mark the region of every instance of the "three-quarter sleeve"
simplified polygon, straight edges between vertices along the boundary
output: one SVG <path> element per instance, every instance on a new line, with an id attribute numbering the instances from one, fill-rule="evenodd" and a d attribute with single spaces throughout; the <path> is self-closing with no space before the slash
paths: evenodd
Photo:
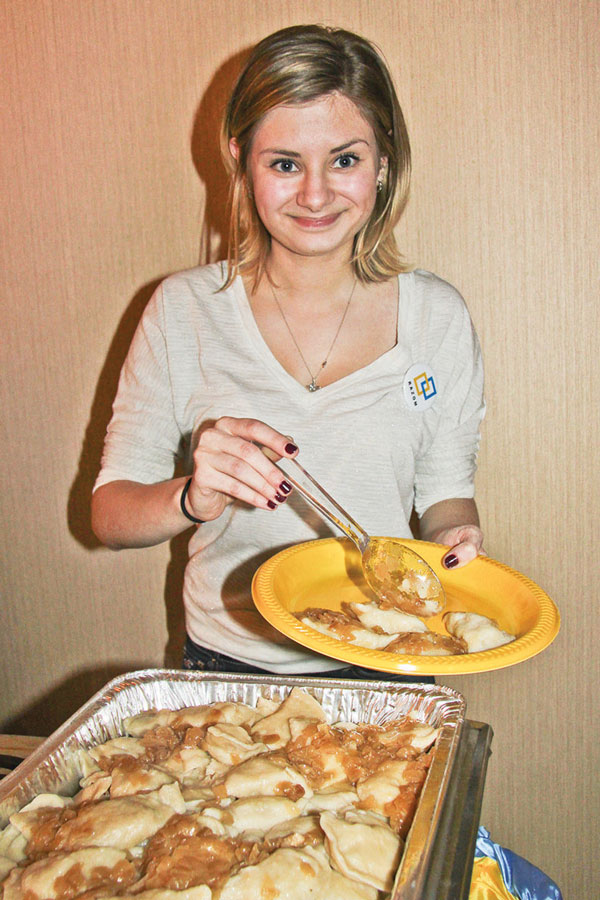
<path id="1" fill-rule="evenodd" d="M 145 483 L 157 483 L 173 476 L 176 459 L 181 449 L 182 435 L 175 416 L 165 332 L 162 286 L 159 286 L 147 306 L 138 325 L 120 376 L 117 394 L 113 406 L 113 414 L 107 430 L 101 469 L 94 488 L 114 480 L 125 479 Z"/>
<path id="2" fill-rule="evenodd" d="M 420 449 L 415 461 L 415 510 L 419 516 L 432 505 L 443 500 L 455 498 L 472 498 L 474 494 L 474 481 L 480 438 L 480 427 L 485 411 L 483 366 L 479 342 L 466 307 L 459 294 L 453 312 L 432 352 L 431 360 L 434 371 L 440 372 L 440 395 L 436 403 L 425 414 L 425 425 Z M 435 327 L 430 332 L 435 335 Z"/>

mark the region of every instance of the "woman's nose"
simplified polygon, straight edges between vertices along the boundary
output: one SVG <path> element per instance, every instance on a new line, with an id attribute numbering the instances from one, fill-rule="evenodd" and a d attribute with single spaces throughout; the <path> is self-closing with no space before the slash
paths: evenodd
<path id="1" fill-rule="evenodd" d="M 297 198 L 298 205 L 305 207 L 313 211 L 318 211 L 332 201 L 334 193 L 328 181 L 327 174 L 319 171 L 320 172 L 306 172 L 302 180 Z"/>

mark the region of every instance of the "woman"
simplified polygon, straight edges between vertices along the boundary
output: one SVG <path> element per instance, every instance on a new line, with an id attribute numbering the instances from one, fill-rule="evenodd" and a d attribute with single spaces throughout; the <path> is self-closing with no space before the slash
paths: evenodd
<path id="1" fill-rule="evenodd" d="M 229 260 L 171 276 L 161 285 L 145 311 L 123 370 L 93 501 L 93 526 L 99 538 L 113 548 L 149 546 L 170 539 L 195 522 L 184 586 L 187 631 L 186 666 L 282 673 L 339 673 L 339 662 L 302 650 L 267 626 L 253 607 L 249 583 L 258 564 L 283 546 L 329 534 L 333 531 L 295 493 L 271 458 L 292 457 L 301 449 L 303 462 L 370 533 L 409 537 L 412 506 L 419 515 L 421 537 L 450 546 L 444 558 L 446 567 L 463 565 L 483 550 L 473 489 L 479 425 L 483 414 L 481 361 L 477 340 L 463 301 L 452 287 L 429 273 L 407 270 L 392 235 L 407 200 L 411 152 L 402 115 L 386 65 L 371 44 L 352 33 L 318 26 L 294 26 L 271 35 L 257 45 L 239 77 L 225 115 L 222 138 L 224 157 L 233 177 Z M 178 459 L 187 474 L 173 476 Z"/>

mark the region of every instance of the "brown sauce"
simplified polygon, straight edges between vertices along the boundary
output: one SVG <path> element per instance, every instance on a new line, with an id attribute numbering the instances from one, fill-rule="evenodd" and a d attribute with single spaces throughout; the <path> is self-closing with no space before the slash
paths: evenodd
<path id="1" fill-rule="evenodd" d="M 56 900 L 69 900 L 80 895 L 85 891 L 93 890 L 98 887 L 110 888 L 113 893 L 132 884 L 138 876 L 137 870 L 133 863 L 127 860 L 121 860 L 114 867 L 98 866 L 85 873 L 80 862 L 76 863 L 66 872 L 62 875 L 57 877 L 54 882 L 54 888 Z M 34 900 L 39 900 L 36 894 Z"/>
<path id="2" fill-rule="evenodd" d="M 81 803 L 76 809 L 76 815 L 66 820 L 57 832 L 53 841 L 52 849 L 69 850 L 74 850 L 91 844 L 95 834 L 95 809 L 99 804 L 94 801 Z"/>
<path id="3" fill-rule="evenodd" d="M 116 788 L 127 786 L 127 793 L 131 794 L 145 791 L 153 787 L 157 769 L 143 757 L 138 757 L 119 755 L 110 759 L 110 771 L 113 777 L 112 786 L 113 792 Z"/>
<path id="4" fill-rule="evenodd" d="M 71 807 L 60 808 L 52 807 L 37 809 L 36 822 L 27 846 L 27 855 L 34 859 L 44 856 L 56 848 L 56 840 L 58 831 L 64 823 L 76 817 L 78 809 Z"/>
<path id="5" fill-rule="evenodd" d="M 292 782 L 288 780 L 283 780 L 276 785 L 274 789 L 274 794 L 278 796 L 283 796 L 295 802 L 305 795 L 305 788 L 300 784 Z"/>
<path id="6" fill-rule="evenodd" d="M 174 815 L 165 826 L 150 839 L 144 853 L 143 863 L 144 875 L 143 882 L 144 890 L 154 889 L 183 890 L 202 884 L 207 885 L 213 889 L 223 884 L 226 879 L 242 865 L 253 865 L 266 855 L 256 843 L 219 836 L 214 834 L 207 828 L 199 824 L 194 817 L 187 815 Z"/>
<path id="7" fill-rule="evenodd" d="M 181 837 L 177 844 L 172 846 L 167 854 L 159 857 L 153 857 L 149 860 L 144 883 L 146 889 L 159 888 L 180 891 L 203 883 L 213 888 L 229 874 L 237 862 L 232 841 L 215 835 L 206 828 L 205 833 Z"/>
<path id="8" fill-rule="evenodd" d="M 406 731 L 403 736 L 395 724 L 389 728 L 372 725 L 359 725 L 355 730 L 337 729 L 325 723 L 310 724 L 293 740 L 288 743 L 286 750 L 291 765 L 303 774 L 313 789 L 317 789 L 327 782 L 328 776 L 324 763 L 328 757 L 333 757 L 342 767 L 348 782 L 352 785 L 376 772 L 385 761 L 393 759 L 412 759 L 418 757 L 418 752 L 410 744 L 410 736 Z M 381 739 L 389 733 L 392 738 L 386 742 Z"/>
<path id="9" fill-rule="evenodd" d="M 205 708 L 204 715 L 204 720 L 200 726 L 192 725 L 192 723 L 186 720 L 186 709 L 181 710 L 181 715 L 175 717 L 173 723 L 173 727 L 177 729 L 204 728 L 218 723 L 223 718 L 223 710 L 222 706 L 216 705 L 214 706 Z"/>
<path id="10" fill-rule="evenodd" d="M 422 782 L 415 782 L 400 787 L 397 795 L 394 800 L 384 806 L 384 814 L 388 816 L 390 820 L 390 827 L 402 837 L 405 838 L 408 832 L 414 816 L 422 787 Z"/>
<path id="11" fill-rule="evenodd" d="M 260 740 L 266 745 L 274 744 L 278 743 L 281 739 L 281 735 L 277 733 L 268 733 L 270 734 L 260 735 Z"/>
<path id="12" fill-rule="evenodd" d="M 307 619 L 318 624 L 324 625 L 336 635 L 339 639 L 351 642 L 354 637 L 356 629 L 361 627 L 357 619 L 350 616 L 345 613 L 328 609 L 320 608 L 309 608 L 298 614 L 298 618 Z"/>
<path id="13" fill-rule="evenodd" d="M 431 648 L 436 648 L 450 655 L 460 655 L 467 652 L 467 644 L 461 639 L 428 631 L 430 632 L 409 632 L 401 635 L 389 643 L 384 649 L 388 652 L 405 653 L 411 655 L 422 655 L 431 652 Z"/>
<path id="14" fill-rule="evenodd" d="M 266 849 L 270 852 L 283 847 L 296 848 L 307 846 L 314 847 L 323 843 L 325 839 L 325 834 L 317 823 L 314 828 L 305 832 L 293 831 L 283 837 L 272 838 L 265 842 Z"/>
<path id="15" fill-rule="evenodd" d="M 146 732 L 141 739 L 145 750 L 144 758 L 150 762 L 156 763 L 164 761 L 179 744 L 181 740 L 181 736 L 171 726 L 158 726 L 150 731 Z"/>
<path id="16" fill-rule="evenodd" d="M 181 743 L 181 747 L 190 748 L 200 748 L 205 739 L 207 729 L 216 722 L 208 722 L 202 726 L 192 726 L 186 729 L 182 736 Z"/>

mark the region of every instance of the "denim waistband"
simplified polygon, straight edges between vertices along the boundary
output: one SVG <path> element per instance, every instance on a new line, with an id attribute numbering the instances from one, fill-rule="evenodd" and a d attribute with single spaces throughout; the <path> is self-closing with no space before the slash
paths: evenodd
<path id="1" fill-rule="evenodd" d="M 199 645 L 186 636 L 183 658 L 183 668 L 187 670 L 195 670 L 215 672 L 270 675 L 278 674 L 265 669 L 253 666 L 224 654 L 210 650 Z M 413 676 L 402 673 L 390 673 L 377 671 L 355 665 L 350 665 L 323 672 L 307 673 L 295 673 L 304 677 L 397 682 L 404 683 L 435 683 L 435 678 L 428 676 Z"/>

